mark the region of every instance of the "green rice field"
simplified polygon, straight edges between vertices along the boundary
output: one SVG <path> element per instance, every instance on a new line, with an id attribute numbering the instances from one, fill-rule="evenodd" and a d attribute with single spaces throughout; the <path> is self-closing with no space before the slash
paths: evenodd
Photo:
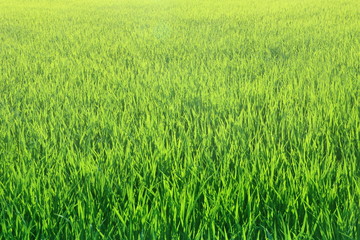
<path id="1" fill-rule="evenodd" d="M 360 0 L 55 0 L 0 0 L 0 239 L 38 239 L 81 240 L 86 239 L 159 240 L 360 240 Z"/>

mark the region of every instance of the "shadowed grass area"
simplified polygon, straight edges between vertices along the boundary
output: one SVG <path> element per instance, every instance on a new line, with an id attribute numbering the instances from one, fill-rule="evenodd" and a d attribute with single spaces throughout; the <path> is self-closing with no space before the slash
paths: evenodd
<path id="1" fill-rule="evenodd" d="M 346 1 L 325 0 L 193 1 L 138 0 L 134 1 L 36 0 L 0 1 L 0 239 L 274 239 L 360 239 L 360 116 L 359 112 L 360 68 L 360 3 L 354 0 Z"/>

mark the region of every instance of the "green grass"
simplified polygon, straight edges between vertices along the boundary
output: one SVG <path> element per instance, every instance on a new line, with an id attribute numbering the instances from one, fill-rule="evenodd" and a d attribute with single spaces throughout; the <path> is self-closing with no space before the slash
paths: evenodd
<path id="1" fill-rule="evenodd" d="M 231 239 L 337 239 L 360 240 L 360 2 L 356 0 L 240 0 L 236 1 L 138 0 L 130 1 L 116 0 L 52 0 L 0 0 L 0 239 Z"/>

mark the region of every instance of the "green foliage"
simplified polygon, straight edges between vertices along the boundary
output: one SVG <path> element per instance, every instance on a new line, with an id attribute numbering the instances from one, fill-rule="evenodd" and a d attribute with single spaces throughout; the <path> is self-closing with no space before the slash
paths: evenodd
<path id="1" fill-rule="evenodd" d="M 360 239 L 360 95 L 360 30 L 359 0 L 293 0 L 223 1 L 107 0 L 101 1 L 61 0 L 0 0 L 0 239 L 270 239 Z"/>

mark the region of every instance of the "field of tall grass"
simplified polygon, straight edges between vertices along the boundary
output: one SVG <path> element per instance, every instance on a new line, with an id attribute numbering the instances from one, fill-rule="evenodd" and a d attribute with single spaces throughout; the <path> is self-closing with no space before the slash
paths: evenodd
<path id="1" fill-rule="evenodd" d="M 243 239 L 300 239 L 360 240 L 360 1 L 354 0 L 65 0 L 0 0 L 0 239 L 122 239 L 136 240 L 155 239 L 210 240 Z"/>

